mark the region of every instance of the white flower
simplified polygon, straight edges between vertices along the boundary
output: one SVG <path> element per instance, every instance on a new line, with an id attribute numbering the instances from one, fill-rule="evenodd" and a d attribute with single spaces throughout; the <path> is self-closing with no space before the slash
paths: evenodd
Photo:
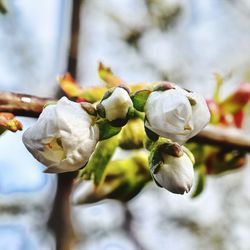
<path id="1" fill-rule="evenodd" d="M 106 118 L 110 121 L 113 121 L 119 119 L 125 119 L 127 115 L 129 108 L 133 106 L 132 100 L 131 99 L 128 93 L 124 88 L 118 87 L 117 87 L 109 97 L 103 100 L 102 101 L 101 103 L 103 107 L 105 110 L 105 114 Z"/>
<path id="2" fill-rule="evenodd" d="M 194 177 L 193 163 L 192 162 L 186 153 L 183 153 L 183 155 L 179 157 L 173 156 L 166 154 L 162 156 L 163 162 L 159 168 L 159 170 L 154 173 L 153 174 L 154 179 L 156 180 L 158 184 L 171 192 L 178 194 L 184 194 L 185 192 L 189 192 L 191 188 L 193 183 Z"/>
<path id="3" fill-rule="evenodd" d="M 181 144 L 185 143 L 189 139 L 194 136 L 202 130 L 208 123 L 210 119 L 210 113 L 207 106 L 205 99 L 200 95 L 196 93 L 189 92 L 175 85 L 175 88 L 163 91 L 155 91 L 150 94 L 146 103 L 145 108 L 146 119 L 145 126 L 157 134 L 163 137 L 168 138 Z"/>
<path id="4" fill-rule="evenodd" d="M 84 166 L 94 150 L 99 138 L 99 130 L 97 126 L 92 124 L 92 120 L 86 111 L 81 108 L 80 104 L 71 101 L 64 97 L 58 101 L 56 105 L 50 105 L 44 109 L 37 121 L 33 126 L 27 129 L 23 135 L 23 142 L 32 155 L 40 162 L 47 166 L 47 170 L 44 172 L 57 173 L 74 171 Z"/>

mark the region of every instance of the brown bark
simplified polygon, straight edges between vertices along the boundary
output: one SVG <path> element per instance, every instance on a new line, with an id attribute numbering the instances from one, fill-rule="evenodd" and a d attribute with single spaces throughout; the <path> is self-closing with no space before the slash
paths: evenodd
<path id="1" fill-rule="evenodd" d="M 73 181 L 77 174 L 76 172 L 59 174 L 58 175 L 58 180 L 57 191 L 52 211 L 49 222 L 49 226 L 54 233 L 56 241 L 56 250 L 69 250 L 74 248 L 76 237 L 72 223 L 71 212 L 71 208 L 70 197 Z M 73 77 L 76 78 L 77 68 L 77 63 L 78 45 L 80 29 L 80 11 L 83 0 L 73 0 L 72 12 L 71 29 L 70 46 L 68 58 L 68 62 L 67 71 L 70 72 Z"/>

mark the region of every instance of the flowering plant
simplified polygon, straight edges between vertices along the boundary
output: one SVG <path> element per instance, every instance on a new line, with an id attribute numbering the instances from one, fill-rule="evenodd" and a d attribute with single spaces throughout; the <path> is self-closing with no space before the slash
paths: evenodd
<path id="1" fill-rule="evenodd" d="M 60 82 L 68 96 L 72 98 L 72 92 L 78 98 L 82 98 L 81 103 L 73 102 L 64 97 L 56 103 L 45 107 L 35 125 L 25 131 L 23 138 L 24 144 L 37 160 L 47 166 L 46 173 L 58 173 L 78 170 L 82 168 L 79 179 L 92 180 L 94 186 L 91 201 L 96 200 L 92 197 L 113 197 L 109 195 L 119 187 L 113 187 L 114 183 L 107 181 L 109 166 L 112 162 L 112 157 L 117 146 L 122 144 L 122 137 L 129 126 L 128 121 L 145 122 L 145 133 L 140 135 L 141 147 L 145 146 L 150 152 L 148 161 L 150 168 L 145 167 L 147 163 L 145 154 L 140 154 L 141 160 L 138 164 L 138 157 L 131 157 L 133 168 L 143 168 L 142 181 L 138 182 L 139 174 L 134 173 L 131 179 L 127 177 L 134 172 L 127 167 L 123 170 L 122 177 L 116 179 L 120 186 L 124 181 L 131 188 L 130 192 L 123 187 L 122 192 L 129 192 L 124 196 L 132 198 L 141 188 L 146 184 L 150 172 L 158 185 L 172 192 L 180 194 L 190 191 L 193 183 L 194 175 L 192 155 L 190 151 L 187 155 L 180 146 L 203 129 L 209 121 L 210 115 L 207 105 L 203 97 L 197 93 L 185 90 L 174 84 L 166 82 L 162 82 L 147 86 L 135 91 L 127 85 L 114 77 L 109 69 L 101 67 L 99 71 L 103 78 L 113 76 L 112 88 L 108 88 L 99 101 L 95 99 L 95 95 L 86 95 L 89 90 L 82 89 L 66 75 Z M 130 134 L 131 148 L 133 148 L 135 138 L 139 131 L 135 130 Z M 131 191 L 134 195 L 129 194 Z"/>
<path id="2" fill-rule="evenodd" d="M 144 84 L 128 85 L 122 80 L 115 76 L 110 69 L 100 64 L 98 73 L 105 85 L 101 87 L 89 87 L 83 88 L 68 74 L 59 78 L 59 83 L 66 96 L 57 101 L 44 100 L 45 105 L 36 123 L 25 131 L 23 135 L 23 142 L 32 155 L 47 167 L 45 173 L 57 173 L 79 171 L 76 183 L 76 189 L 72 197 L 74 203 L 84 203 L 95 202 L 107 198 L 127 201 L 137 195 L 150 180 L 154 180 L 157 185 L 177 194 L 187 193 L 191 190 L 194 180 L 194 169 L 198 174 L 197 182 L 193 192 L 193 197 L 199 195 L 204 187 L 206 174 L 216 174 L 241 167 L 245 160 L 245 150 L 240 151 L 207 145 L 213 130 L 212 124 L 227 126 L 233 126 L 229 121 L 234 121 L 236 128 L 241 125 L 244 115 L 243 108 L 247 106 L 249 97 L 246 84 L 225 100 L 220 101 L 218 96 L 220 81 L 214 98 L 210 100 L 206 100 L 199 94 L 182 88 L 174 83 L 166 82 L 155 82 L 151 84 Z M 14 131 L 22 129 L 21 123 L 16 120 L 12 114 L 0 113 L 2 134 L 6 129 Z M 137 150 L 125 159 L 113 158 L 117 148 L 128 150 L 132 149 Z M 195 142 L 196 134 L 202 144 Z M 244 97 L 244 105 L 238 105 L 243 102 L 239 95 Z M 206 140 L 204 145 L 202 141 L 204 132 Z M 144 147 L 148 151 L 141 151 Z M 206 127 L 210 120 L 211 125 Z"/>

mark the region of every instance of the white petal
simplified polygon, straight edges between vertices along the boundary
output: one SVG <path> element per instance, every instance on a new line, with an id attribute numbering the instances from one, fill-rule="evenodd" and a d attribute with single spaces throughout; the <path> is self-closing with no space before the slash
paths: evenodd
<path id="1" fill-rule="evenodd" d="M 209 123 L 210 119 L 210 113 L 204 97 L 197 93 L 189 93 L 189 96 L 195 100 L 196 104 L 193 106 L 192 107 L 192 121 L 194 125 L 194 128 L 190 136 L 188 137 L 190 138 L 196 135 L 197 134 Z"/>
<path id="2" fill-rule="evenodd" d="M 123 119 L 127 116 L 128 110 L 129 108 L 133 106 L 132 100 L 131 99 L 128 93 L 125 89 L 118 87 L 113 91 L 113 92 L 110 97 L 102 101 L 102 105 L 104 106 L 106 114 L 106 118 L 110 121 L 112 121 L 121 118 L 119 119 Z"/>
<path id="3" fill-rule="evenodd" d="M 145 107 L 145 111 L 148 122 L 146 121 L 145 125 L 151 130 L 163 137 L 166 137 L 174 141 L 181 143 L 187 140 L 187 138 L 192 131 L 186 129 L 187 124 L 191 129 L 193 125 L 191 120 L 192 116 L 192 109 L 190 104 L 186 96 L 174 89 L 172 89 L 163 92 L 157 91 L 150 94 Z"/>
<path id="4" fill-rule="evenodd" d="M 175 157 L 168 155 L 165 157 L 163 166 L 161 168 L 158 173 L 154 174 L 154 177 L 161 186 L 174 193 L 180 194 L 184 194 L 185 192 L 189 192 L 191 188 L 193 183 L 194 175 L 193 165 L 191 161 L 188 156 L 184 153 L 184 155 L 180 157 Z"/>
<path id="5" fill-rule="evenodd" d="M 23 141 L 28 150 L 31 152 L 36 159 L 48 167 L 47 172 L 64 172 L 77 170 L 85 165 L 94 150 L 99 138 L 99 131 L 97 125 L 92 125 L 92 121 L 89 115 L 81 108 L 80 104 L 70 101 L 65 97 L 60 99 L 56 105 L 52 105 L 45 108 L 37 121 L 33 126 L 26 130 L 23 136 Z"/>

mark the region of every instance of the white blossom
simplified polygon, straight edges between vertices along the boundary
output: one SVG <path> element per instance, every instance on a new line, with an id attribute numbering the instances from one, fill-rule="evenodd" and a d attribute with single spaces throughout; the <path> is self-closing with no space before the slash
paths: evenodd
<path id="1" fill-rule="evenodd" d="M 32 155 L 40 162 L 47 166 L 45 172 L 58 173 L 78 170 L 86 164 L 94 150 L 99 138 L 99 130 L 97 126 L 92 123 L 92 119 L 86 111 L 81 108 L 80 104 L 71 101 L 64 97 L 58 101 L 56 105 L 50 105 L 44 109 L 36 123 L 25 131 L 23 135 L 23 142 Z"/>
<path id="2" fill-rule="evenodd" d="M 189 92 L 175 85 L 175 88 L 163 91 L 155 91 L 150 94 L 146 103 L 145 108 L 146 119 L 145 126 L 157 134 L 163 137 L 168 138 L 181 144 L 185 143 L 189 139 L 194 136 L 202 130 L 208 123 L 210 119 L 210 114 L 205 100 L 200 94 L 196 93 Z"/>
<path id="3" fill-rule="evenodd" d="M 133 106 L 132 100 L 131 99 L 128 93 L 124 88 L 119 87 L 118 86 L 108 98 L 103 100 L 101 103 L 105 110 L 105 113 L 106 117 L 109 121 L 113 121 L 117 119 L 125 119 L 127 115 L 129 108 Z"/>
<path id="4" fill-rule="evenodd" d="M 163 155 L 163 162 L 160 167 L 160 168 L 157 172 L 153 174 L 154 179 L 163 187 L 171 192 L 178 194 L 184 194 L 185 192 L 189 192 L 192 186 L 194 178 L 194 173 L 193 164 L 192 162 L 186 153 L 183 153 L 183 155 L 179 157 L 168 155 Z"/>

